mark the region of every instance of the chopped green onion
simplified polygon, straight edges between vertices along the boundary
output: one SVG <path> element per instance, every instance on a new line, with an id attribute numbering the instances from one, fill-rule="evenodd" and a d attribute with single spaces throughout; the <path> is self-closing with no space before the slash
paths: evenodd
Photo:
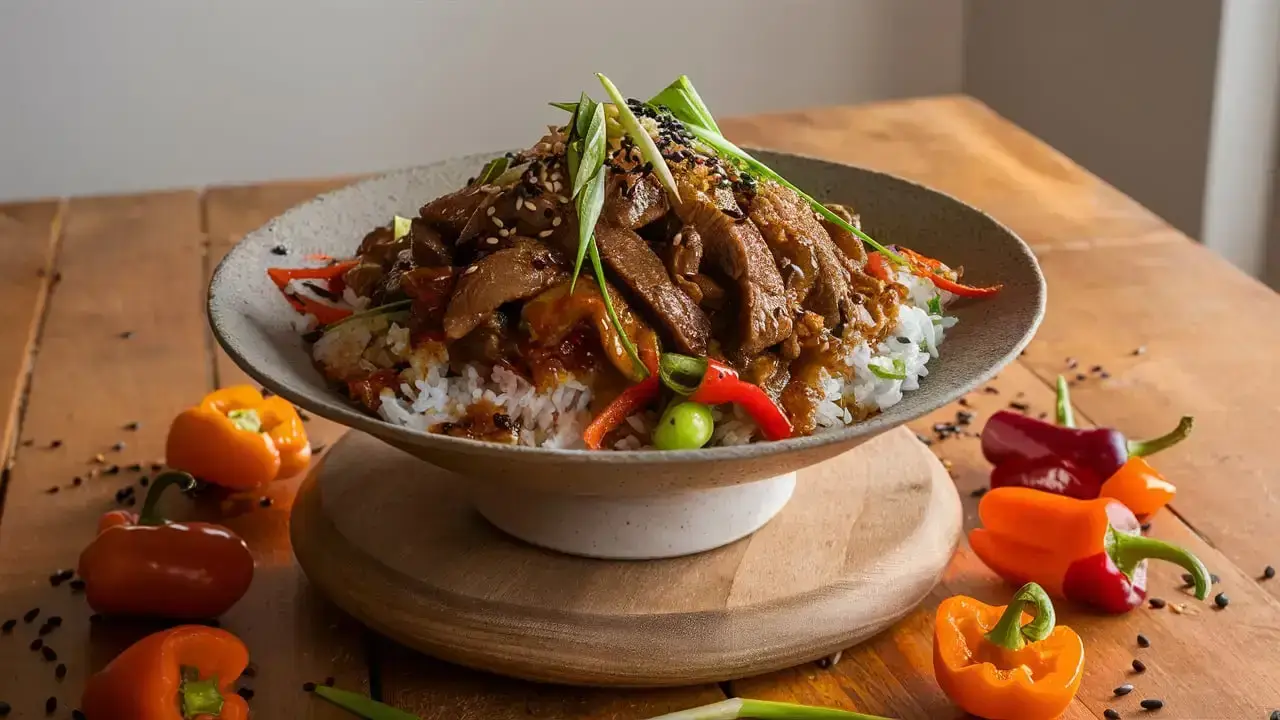
<path id="1" fill-rule="evenodd" d="M 593 177 L 601 175 L 606 151 L 605 124 L 605 114 L 603 105 L 591 101 L 594 106 L 588 121 L 586 131 L 579 136 L 582 144 L 579 166 L 594 172 Z M 571 197 L 576 198 L 582 190 L 592 178 L 586 176 L 585 171 L 574 174 Z"/>
<path id="2" fill-rule="evenodd" d="M 685 122 L 685 127 L 694 136 L 721 154 L 740 161 L 753 171 L 793 190 L 808 202 L 814 210 L 825 219 L 850 232 L 881 253 L 902 266 L 907 263 L 902 257 L 886 248 L 819 202 L 808 195 L 770 168 L 715 132 L 694 124 Z"/>
<path id="3" fill-rule="evenodd" d="M 323 328 L 322 332 L 326 333 L 339 326 L 350 321 L 379 315 L 392 313 L 408 307 L 412 304 L 413 299 L 406 299 L 367 309 L 363 311 L 354 313 L 336 322 L 330 324 Z"/>
<path id="4" fill-rule="evenodd" d="M 652 165 L 653 171 L 662 185 L 676 202 L 680 200 L 674 177 L 654 141 L 639 121 L 637 117 L 627 104 L 625 98 L 608 78 L 602 74 L 596 73 L 618 111 L 620 123 L 639 149 L 643 159 Z"/>
<path id="5" fill-rule="evenodd" d="M 715 703 L 651 718 L 648 720 L 740 720 L 749 718 L 759 720 L 889 720 L 886 718 L 833 708 L 824 708 L 787 703 L 734 698 Z"/>
<path id="6" fill-rule="evenodd" d="M 681 75 L 678 79 L 648 101 L 649 105 L 667 107 L 676 118 L 686 123 L 693 123 L 719 134 L 720 130 L 709 110 L 686 75 Z"/>
<path id="7" fill-rule="evenodd" d="M 397 241 L 408 235 L 411 231 L 411 224 L 413 220 L 396 215 L 393 219 L 393 239 Z"/>
<path id="8" fill-rule="evenodd" d="M 508 169 L 509 161 L 507 157 L 503 156 L 494 159 L 485 165 L 475 182 L 480 185 L 488 184 L 498 178 Z"/>
<path id="9" fill-rule="evenodd" d="M 887 369 L 877 364 L 873 364 L 877 361 L 875 360 L 868 364 L 869 370 L 876 376 L 882 379 L 897 380 L 906 380 L 906 373 L 905 362 L 900 358 L 893 358 L 891 362 L 891 368 Z"/>
<path id="10" fill-rule="evenodd" d="M 550 102 L 549 105 L 558 109 L 570 112 L 576 112 L 579 103 L 574 102 Z"/>
<path id="11" fill-rule="evenodd" d="M 664 385 L 680 395 L 691 395 L 697 390 L 705 375 L 708 367 L 708 361 L 704 358 L 697 358 L 674 353 L 663 353 L 659 362 L 659 375 Z"/>
<path id="12" fill-rule="evenodd" d="M 314 690 L 314 694 L 338 707 L 343 709 L 365 720 L 421 720 L 418 717 L 367 697 L 319 684 Z"/>
<path id="13" fill-rule="evenodd" d="M 491 184 L 500 186 L 505 185 L 518 180 L 525 170 L 529 167 L 530 163 L 526 162 L 520 164 L 508 167 L 505 171 L 491 181 Z"/>
<path id="14" fill-rule="evenodd" d="M 941 316 L 943 312 L 940 295 L 935 295 L 929 300 L 927 305 L 929 314 L 935 316 Z"/>
<path id="15" fill-rule="evenodd" d="M 602 166 L 598 166 L 589 180 L 585 182 L 585 187 L 576 200 L 578 219 L 579 242 L 571 281 L 570 292 L 572 294 L 584 258 L 590 247 L 594 247 L 594 235 L 595 227 L 603 208 L 605 197 L 605 172 Z M 584 163 L 579 165 L 578 176 L 590 172 L 590 167 Z"/>

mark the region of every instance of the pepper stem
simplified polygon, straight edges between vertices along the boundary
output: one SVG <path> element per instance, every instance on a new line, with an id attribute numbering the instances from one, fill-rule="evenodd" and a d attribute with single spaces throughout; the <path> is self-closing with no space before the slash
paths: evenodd
<path id="1" fill-rule="evenodd" d="M 663 353 L 659 361 L 659 375 L 664 385 L 680 395 L 690 395 L 697 391 L 708 369 L 708 361 L 704 358 L 696 358 L 673 353 Z"/>
<path id="2" fill-rule="evenodd" d="M 1050 598 L 1041 586 L 1035 583 L 1027 583 L 1016 593 L 997 623 L 984 637 L 988 642 L 1008 650 L 1018 650 L 1025 646 L 1027 642 L 1038 642 L 1049 636 L 1056 624 L 1056 614 Z M 1029 607 L 1035 607 L 1035 618 L 1026 624 L 1022 625 L 1022 613 Z"/>
<path id="3" fill-rule="evenodd" d="M 161 496 L 170 486 L 178 485 L 184 490 L 190 490 L 194 485 L 195 481 L 194 477 L 187 473 L 175 471 L 167 471 L 156 477 L 148 492 L 141 510 L 138 521 L 138 525 L 156 526 L 164 524 L 165 520 L 159 513 L 157 507 Z"/>
<path id="4" fill-rule="evenodd" d="M 228 419 L 239 429 L 247 432 L 256 433 L 262 432 L 262 421 L 260 416 L 256 410 L 251 408 L 231 410 L 227 414 Z"/>
<path id="5" fill-rule="evenodd" d="M 1056 391 L 1056 420 L 1059 425 L 1068 428 L 1075 428 L 1076 425 L 1067 382 L 1063 376 L 1059 375 L 1057 378 Z"/>
<path id="6" fill-rule="evenodd" d="M 1175 429 L 1165 435 L 1144 441 L 1136 441 L 1130 440 L 1127 444 L 1128 452 L 1131 457 L 1146 457 L 1167 449 L 1185 439 L 1193 429 L 1194 419 L 1190 416 L 1183 416 Z"/>
<path id="7" fill-rule="evenodd" d="M 1133 535 L 1118 531 L 1113 527 L 1108 530 L 1107 543 L 1107 552 L 1120 571 L 1130 578 L 1140 563 L 1148 559 L 1157 559 L 1171 562 L 1183 568 L 1192 576 L 1195 588 L 1195 597 L 1201 601 L 1207 597 L 1210 586 L 1210 574 L 1201 561 L 1188 550 L 1164 541 L 1139 535 Z"/>
<path id="8" fill-rule="evenodd" d="M 224 699 L 219 689 L 217 676 L 204 680 L 188 679 L 183 681 L 180 688 L 183 717 L 187 719 L 191 719 L 203 716 L 219 716 L 223 708 Z"/>

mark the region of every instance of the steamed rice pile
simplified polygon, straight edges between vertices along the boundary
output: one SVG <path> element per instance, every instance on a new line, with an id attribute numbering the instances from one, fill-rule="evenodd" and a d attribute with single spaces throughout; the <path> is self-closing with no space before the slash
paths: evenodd
<path id="1" fill-rule="evenodd" d="M 367 371 L 408 362 L 410 367 L 401 373 L 400 396 L 388 389 L 381 396 L 380 416 L 388 421 L 425 432 L 437 424 L 462 420 L 471 405 L 486 400 L 518 422 L 520 445 L 553 448 L 583 448 L 582 432 L 590 422 L 591 387 L 571 377 L 550 391 L 538 391 L 528 380 L 497 365 L 483 377 L 476 366 L 467 366 L 460 374 L 450 373 L 448 351 L 443 343 L 427 342 L 411 350 L 408 330 L 381 314 L 342 323 L 324 334 L 314 345 L 313 356 L 324 368 L 358 368 Z M 863 341 L 844 357 L 852 372 L 849 378 L 827 376 L 824 381 L 826 396 L 817 409 L 817 433 L 845 426 L 900 403 L 904 392 L 916 390 L 930 360 L 938 357 L 945 334 L 958 320 L 945 314 L 929 314 L 929 303 L 937 298 L 944 309 L 954 296 L 936 289 L 930 281 L 900 270 L 896 280 L 908 288 L 908 299 L 900 306 L 897 323 L 885 340 L 873 348 Z M 728 405 L 712 409 L 717 422 L 710 446 L 742 445 L 752 441 L 757 429 L 749 416 Z M 626 419 L 632 433 L 615 444 L 617 450 L 643 449 L 658 413 L 649 410 Z M 904 375 L 904 379 L 885 378 L 873 372 L 873 366 L 886 374 Z"/>

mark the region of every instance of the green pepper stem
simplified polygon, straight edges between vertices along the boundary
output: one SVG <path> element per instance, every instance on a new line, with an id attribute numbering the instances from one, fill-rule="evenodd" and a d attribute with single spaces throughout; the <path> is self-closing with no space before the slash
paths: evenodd
<path id="1" fill-rule="evenodd" d="M 996 625 L 984 636 L 988 642 L 1008 650 L 1018 650 L 1025 646 L 1027 642 L 1038 642 L 1049 636 L 1056 624 L 1056 615 L 1052 602 L 1042 587 L 1035 583 L 1026 583 L 1014 596 Z M 1035 617 L 1025 625 L 1022 624 L 1022 613 L 1030 607 L 1035 607 Z"/>
<path id="2" fill-rule="evenodd" d="M 184 680 L 180 686 L 181 705 L 184 718 L 191 719 L 203 716 L 218 716 L 223 709 L 224 699 L 219 689 L 217 676 L 204 680 Z"/>
<path id="3" fill-rule="evenodd" d="M 184 490 L 189 490 L 194 487 L 195 479 L 188 473 L 176 471 L 166 471 L 155 478 L 148 492 L 139 515 L 138 525 L 156 526 L 165 524 L 165 520 L 159 513 L 157 508 L 160 498 L 168 488 L 174 485 L 178 485 Z"/>
<path id="4" fill-rule="evenodd" d="M 262 432 L 262 423 L 261 418 L 256 410 L 251 408 L 231 410 L 227 414 L 228 419 L 239 429 L 247 432 L 256 433 Z"/>
<path id="5" fill-rule="evenodd" d="M 1057 378 L 1056 393 L 1056 420 L 1059 425 L 1068 428 L 1075 428 L 1076 424 L 1067 382 L 1063 376 L 1059 375 Z"/>
<path id="6" fill-rule="evenodd" d="M 1118 531 L 1113 527 L 1108 530 L 1107 545 L 1107 552 L 1120 571 L 1131 579 L 1138 565 L 1144 560 L 1157 559 L 1171 562 L 1185 569 L 1193 577 L 1196 599 L 1203 600 L 1207 597 L 1210 586 L 1210 574 L 1201 561 L 1188 550 L 1164 541 L 1139 535 L 1133 535 Z"/>
<path id="7" fill-rule="evenodd" d="M 338 707 L 343 709 L 365 720 L 420 720 L 418 717 L 367 697 L 350 692 L 326 686 L 320 685 L 315 688 L 314 694 Z"/>
<path id="8" fill-rule="evenodd" d="M 887 718 L 839 709 L 808 706 L 789 703 L 732 698 L 711 704 L 654 717 L 648 720 L 736 720 L 747 718 L 758 720 L 888 720 Z"/>
<path id="9" fill-rule="evenodd" d="M 1194 424 L 1194 419 L 1190 416 L 1183 416 L 1177 426 L 1171 432 L 1159 437 L 1142 441 L 1127 441 L 1128 454 L 1132 457 L 1146 457 L 1167 449 L 1185 439 L 1192 431 Z"/>
<path id="10" fill-rule="evenodd" d="M 697 358 L 674 353 L 663 353 L 659 360 L 659 375 L 664 385 L 680 395 L 690 395 L 696 392 L 706 374 L 708 367 L 708 361 L 704 358 Z"/>

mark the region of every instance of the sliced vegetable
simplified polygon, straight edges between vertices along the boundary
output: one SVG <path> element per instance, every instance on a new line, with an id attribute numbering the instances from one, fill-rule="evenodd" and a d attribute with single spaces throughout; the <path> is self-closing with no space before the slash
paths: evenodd
<path id="1" fill-rule="evenodd" d="M 884 255 L 878 252 L 873 252 L 868 254 L 866 268 L 868 273 L 872 276 L 884 282 L 892 282 L 892 271 Z"/>
<path id="2" fill-rule="evenodd" d="M 927 304 L 928 312 L 931 316 L 941 316 L 943 312 L 942 304 L 940 295 L 936 295 L 930 299 Z"/>
<path id="3" fill-rule="evenodd" d="M 352 310 L 331 306 L 316 299 L 288 292 L 289 282 L 296 280 L 321 280 L 330 282 L 332 291 L 332 284 L 335 280 L 340 282 L 343 275 L 358 263 L 356 259 L 316 268 L 269 268 L 267 272 L 271 280 L 281 291 L 287 301 L 301 314 L 313 314 L 322 325 L 326 325 L 337 322 L 352 314 Z"/>
<path id="4" fill-rule="evenodd" d="M 591 178 L 583 177 L 588 173 L 580 172 L 575 173 L 571 197 L 577 197 L 591 179 L 601 174 L 606 153 L 605 122 L 605 115 L 603 106 L 585 97 L 585 101 L 593 103 L 589 117 L 587 127 L 580 137 L 582 144 L 579 169 L 584 168 L 591 172 Z"/>
<path id="5" fill-rule="evenodd" d="M 569 112 L 576 112 L 579 103 L 574 102 L 551 102 L 547 103 L 552 107 Z"/>
<path id="6" fill-rule="evenodd" d="M 371 308 L 358 312 L 353 313 L 331 324 L 327 325 L 323 328 L 323 332 L 326 333 L 350 321 L 385 314 L 393 314 L 399 312 L 406 312 L 414 301 L 411 299 L 406 299 Z"/>
<path id="7" fill-rule="evenodd" d="M 580 192 L 575 191 L 579 239 L 574 268 L 571 277 L 571 292 L 575 284 L 589 247 L 594 246 L 594 235 L 595 227 L 604 206 L 606 173 L 603 168 L 603 134 L 597 139 L 602 148 L 598 155 L 590 154 L 584 147 L 574 178 L 574 185 Z M 603 108 L 597 104 L 594 113 L 598 118 L 603 116 Z M 589 164 L 590 159 L 589 155 L 595 156 L 595 165 Z M 575 139 L 575 144 L 586 142 L 582 139 Z M 590 176 L 584 179 L 584 175 Z"/>
<path id="8" fill-rule="evenodd" d="M 676 118 L 686 123 L 695 123 L 720 135 L 720 130 L 709 110 L 686 75 L 680 77 L 646 103 L 655 106 L 661 105 L 669 109 Z"/>
<path id="9" fill-rule="evenodd" d="M 913 274 L 929 279 L 939 289 L 964 297 L 984 297 L 996 294 L 1003 286 L 999 284 L 989 287 L 976 287 L 962 284 L 944 274 L 946 267 L 941 261 L 923 255 L 908 248 L 895 246 L 895 250 L 907 258 L 908 266 Z"/>
<path id="10" fill-rule="evenodd" d="M 652 374 L 644 380 L 627 388 L 593 419 L 584 432 L 583 439 L 589 449 L 600 450 L 605 436 L 624 422 L 626 418 L 648 406 L 657 399 L 661 389 L 659 377 Z"/>
<path id="11" fill-rule="evenodd" d="M 419 720 L 418 716 L 400 710 L 362 695 L 322 685 L 318 685 L 314 690 L 314 694 L 338 707 L 343 709 L 365 720 Z"/>
<path id="12" fill-rule="evenodd" d="M 882 379 L 895 380 L 906 380 L 906 375 L 905 362 L 900 358 L 892 358 L 890 363 L 891 367 L 887 368 L 882 367 L 879 363 L 889 359 L 886 358 L 882 359 L 877 359 L 868 364 L 868 369 L 876 376 Z"/>
<path id="13" fill-rule="evenodd" d="M 750 415 L 768 440 L 789 439 L 795 430 L 781 407 L 758 386 L 740 379 L 737 371 L 718 360 L 707 358 L 697 358 L 671 353 L 664 353 L 659 363 L 659 375 L 668 386 L 680 394 L 687 394 L 690 401 L 707 405 L 736 404 Z"/>
<path id="14" fill-rule="evenodd" d="M 838 709 L 808 706 L 789 703 L 744 699 L 740 698 L 732 698 L 711 704 L 654 717 L 648 720 L 741 720 L 745 719 L 770 720 L 890 720 L 882 717 Z"/>
<path id="15" fill-rule="evenodd" d="M 410 234 L 412 219 L 397 215 L 393 217 L 393 240 L 399 240 Z"/>
<path id="16" fill-rule="evenodd" d="M 660 450 L 685 450 L 702 448 L 711 439 L 714 428 L 714 420 L 711 409 L 706 405 L 695 402 L 678 402 L 669 406 L 663 414 L 653 434 L 654 445 Z"/>
<path id="17" fill-rule="evenodd" d="M 632 138 L 645 161 L 652 165 L 654 174 L 672 198 L 678 202 L 680 199 L 674 178 L 661 153 L 653 139 L 641 124 L 638 118 L 627 104 L 626 99 L 605 75 L 597 73 L 598 77 L 612 100 L 619 114 L 619 120 L 625 132 Z"/>
<path id="18" fill-rule="evenodd" d="M 498 178 L 508 169 L 509 163 L 509 159 L 505 156 L 495 158 L 485 165 L 475 182 L 478 185 L 484 185 L 492 182 Z"/>

